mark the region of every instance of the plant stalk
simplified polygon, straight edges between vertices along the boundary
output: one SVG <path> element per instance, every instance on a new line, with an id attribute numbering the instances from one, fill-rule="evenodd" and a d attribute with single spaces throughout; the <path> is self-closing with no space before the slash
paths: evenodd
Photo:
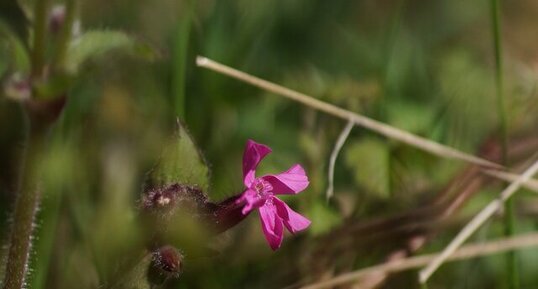
<path id="1" fill-rule="evenodd" d="M 272 93 L 285 97 L 320 111 L 347 120 L 352 120 L 356 125 L 373 131 L 390 139 L 393 139 L 441 157 L 444 158 L 455 159 L 482 166 L 492 168 L 502 169 L 502 166 L 493 162 L 463 152 L 397 128 L 367 117 L 320 100 L 312 96 L 307 95 L 254 76 L 201 56 L 196 57 L 196 65 L 228 76 L 260 88 Z"/>
<path id="2" fill-rule="evenodd" d="M 77 0 L 66 0 L 65 5 L 65 16 L 64 21 L 61 28 L 60 37 L 57 43 L 57 47 L 53 63 L 55 69 L 62 69 L 65 65 L 65 60 L 70 43 L 72 34 L 73 26 L 75 19 L 76 12 L 77 8 Z"/>
<path id="3" fill-rule="evenodd" d="M 501 9 L 499 0 L 491 0 L 491 13 L 494 45 L 495 65 L 495 76 L 496 90 L 497 106 L 500 123 L 501 151 L 501 164 L 505 166 L 508 164 L 507 154 L 508 144 L 507 114 L 504 94 L 503 73 L 502 51 L 501 24 Z M 517 260 L 515 251 L 507 252 L 506 266 L 508 278 L 508 288 L 514 289 L 519 288 L 519 274 L 517 266 Z M 515 220 L 513 199 L 509 199 L 505 204 L 504 229 L 504 235 L 509 237 L 514 235 Z"/>
<path id="4" fill-rule="evenodd" d="M 26 106 L 29 119 L 29 127 L 25 154 L 22 163 L 21 183 L 18 189 L 13 216 L 9 249 L 3 286 L 4 289 L 23 289 L 26 285 L 26 279 L 29 269 L 29 261 L 35 224 L 34 220 L 38 209 L 40 197 L 40 190 L 38 181 L 39 177 L 40 164 L 44 154 L 45 142 L 51 123 L 40 118 L 36 113 Z M 31 73 L 32 78 L 40 78 L 44 77 L 45 57 L 47 48 L 48 14 L 51 0 L 37 0 L 34 9 L 34 36 L 31 57 L 32 68 Z"/>
<path id="5" fill-rule="evenodd" d="M 33 24 L 34 36 L 33 47 L 31 53 L 32 72 L 32 76 L 38 78 L 42 76 L 44 68 L 45 62 L 46 46 L 46 42 L 48 27 L 47 23 L 48 19 L 48 13 L 50 5 L 50 0 L 37 0 L 35 5 L 34 14 L 34 26 Z"/>
<path id="6" fill-rule="evenodd" d="M 181 16 L 182 17 L 177 26 L 177 30 L 173 40 L 173 63 L 174 61 L 172 76 L 173 104 L 175 116 L 186 120 L 185 109 L 186 104 L 185 99 L 187 65 L 189 60 L 188 55 L 188 48 L 191 31 L 191 27 L 194 11 L 195 1 L 184 1 L 185 9 Z"/>
<path id="7" fill-rule="evenodd" d="M 45 140 L 48 130 L 48 125 L 42 125 L 31 120 L 30 123 L 30 129 L 23 164 L 23 179 L 16 199 L 12 225 L 9 251 L 6 268 L 6 275 L 4 281 L 4 289 L 19 289 L 24 288 L 29 267 L 29 260 L 35 224 L 34 221 L 39 204 L 40 196 L 40 190 L 38 180 L 38 174 L 45 147 Z"/>

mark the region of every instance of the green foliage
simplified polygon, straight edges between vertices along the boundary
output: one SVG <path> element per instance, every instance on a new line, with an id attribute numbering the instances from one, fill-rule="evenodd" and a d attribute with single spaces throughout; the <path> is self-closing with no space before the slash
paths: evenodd
<path id="1" fill-rule="evenodd" d="M 424 105 L 405 101 L 395 101 L 387 104 L 388 123 L 394 126 L 419 135 L 423 134 L 430 131 L 433 124 L 435 109 L 434 107 Z"/>
<path id="2" fill-rule="evenodd" d="M 69 74 L 60 73 L 50 77 L 47 81 L 39 82 L 34 83 L 34 88 L 36 92 L 35 98 L 42 99 L 53 99 L 61 96 L 66 93 L 73 84 L 75 77 Z"/>
<path id="3" fill-rule="evenodd" d="M 444 56 L 439 65 L 439 85 L 441 93 L 441 98 L 444 104 L 446 111 L 446 118 L 444 123 L 445 131 L 444 136 L 445 142 L 455 146 L 465 148 L 472 147 L 482 140 L 488 132 L 490 132 L 497 123 L 497 111 L 494 105 L 495 101 L 495 96 L 493 86 L 493 79 L 485 69 L 477 65 L 477 59 L 467 51 L 456 51 Z M 483 104 L 492 104 L 486 106 Z"/>
<path id="4" fill-rule="evenodd" d="M 68 50 L 66 64 L 68 71 L 76 72 L 83 64 L 93 58 L 98 57 L 110 51 L 118 50 L 124 53 L 129 53 L 142 58 L 151 60 L 157 58 L 157 53 L 149 45 L 130 36 L 123 32 L 106 30 L 104 31 L 88 31 L 73 40 Z"/>
<path id="5" fill-rule="evenodd" d="M 134 268 L 125 274 L 117 284 L 113 285 L 110 289 L 150 289 L 154 287 L 149 281 L 148 277 L 152 262 L 151 253 L 142 258 Z"/>
<path id="6" fill-rule="evenodd" d="M 196 186 L 207 192 L 209 185 L 209 170 L 199 150 L 184 127 L 178 122 L 178 127 L 176 132 L 169 142 L 163 146 L 164 151 L 156 168 L 150 172 L 150 184 L 161 186 L 165 186 L 176 183 Z"/>
<path id="7" fill-rule="evenodd" d="M 18 41 L 25 44 L 28 39 L 29 31 L 28 33 L 29 22 L 23 10 L 19 4 L 17 0 L 4 0 L 0 2 L 0 21 L 6 24 L 10 29 L 10 30 L 14 31 Z"/>
<path id="8" fill-rule="evenodd" d="M 386 143 L 374 138 L 365 138 L 359 141 L 351 142 L 345 154 L 345 161 L 346 165 L 354 170 L 354 180 L 358 186 L 364 188 L 375 196 L 379 198 L 385 199 L 390 197 L 390 162 L 389 164 L 390 154 L 389 147 Z"/>
<path id="9" fill-rule="evenodd" d="M 465 182 L 463 164 L 433 156 L 409 146 L 376 137 L 360 127 L 354 128 L 338 159 L 335 174 L 335 199 L 325 202 L 328 156 L 345 121 L 194 66 L 197 53 L 352 111 L 474 154 L 494 137 L 498 123 L 493 100 L 493 52 L 490 39 L 487 1 L 404 1 L 400 2 L 299 0 L 257 1 L 115 1 L 82 1 L 76 21 L 89 30 L 73 36 L 60 62 L 57 58 L 57 35 L 49 35 L 43 57 L 46 77 L 33 79 L 31 91 L 46 99 L 69 93 L 64 111 L 52 133 L 54 140 L 44 164 L 43 196 L 39 213 L 29 283 L 32 288 L 147 288 L 148 247 L 165 242 L 185 252 L 185 273 L 177 280 L 170 280 L 158 288 L 279 288 L 373 265 L 386 259 L 394 249 L 399 250 L 416 227 L 439 234 L 427 238 L 425 250 L 433 252 L 442 248 L 467 219 L 497 195 L 497 182 L 481 181 L 484 186 L 449 215 L 442 226 L 416 213 L 431 209 L 429 199 L 446 203 L 457 196 Z M 275 150 L 260 166 L 259 174 L 277 172 L 296 162 L 304 166 L 311 181 L 308 189 L 291 199 L 291 207 L 312 220 L 309 231 L 286 237 L 281 250 L 273 253 L 265 244 L 256 212 L 223 235 L 207 237 L 196 220 L 188 220 L 189 211 L 169 218 L 167 231 L 155 241 L 154 227 L 165 228 L 160 219 L 148 230 L 139 214 L 140 196 L 145 182 L 156 185 L 179 183 L 198 186 L 215 201 L 241 192 L 241 156 L 248 137 L 269 145 Z M 504 2 L 503 27 L 507 36 L 506 87 L 510 124 L 519 137 L 510 137 L 523 162 L 533 153 L 534 135 L 537 117 L 535 38 L 530 27 L 538 27 L 532 0 Z M 21 1 L 24 11 L 12 0 L 0 3 L 0 71 L 3 83 L 14 73 L 25 81 L 30 71 L 28 21 L 35 1 Z M 0 209 L 7 213 L 12 207 L 25 126 L 20 106 L 1 98 L 0 103 Z M 495 288 L 506 275 L 499 258 L 489 257 L 480 260 L 446 266 L 430 283 L 430 288 Z M 536 230 L 534 196 L 516 200 L 520 232 Z M 531 287 L 537 284 L 535 254 L 523 252 L 522 282 Z M 396 275 L 383 286 L 390 288 L 409 288 L 416 283 L 416 272 Z M 495 218 L 475 241 L 500 236 L 501 228 Z M 0 219 L 0 236 L 8 236 L 8 217 Z M 411 221 L 398 219 L 386 224 L 383 219 L 394 215 L 412 216 Z M 171 124 L 178 115 L 184 123 L 171 135 Z M 443 189 L 453 182 L 458 185 L 446 196 Z"/>
<path id="10" fill-rule="evenodd" d="M 331 208 L 327 206 L 324 201 L 319 201 L 314 203 L 311 209 L 309 214 L 312 224 L 309 229 L 311 234 L 316 235 L 321 235 L 327 233 L 341 223 L 342 219 L 338 212 Z"/>
<path id="11" fill-rule="evenodd" d="M 2 49 L 1 53 L 3 54 L 4 59 L 9 60 L 0 64 L 5 65 L 6 70 L 9 66 L 12 70 L 19 70 L 17 71 L 27 72 L 30 67 L 28 51 L 28 47 L 25 47 L 25 43 L 22 39 L 18 37 L 9 25 L 0 20 L 0 39 L 4 39 L 6 46 Z M 3 74 L 5 69 L 0 69 L 0 75 Z"/>

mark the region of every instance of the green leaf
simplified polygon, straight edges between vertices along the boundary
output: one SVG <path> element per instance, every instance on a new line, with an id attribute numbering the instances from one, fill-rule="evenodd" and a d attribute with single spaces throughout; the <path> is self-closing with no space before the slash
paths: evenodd
<path id="1" fill-rule="evenodd" d="M 150 283 L 148 279 L 148 274 L 152 261 L 152 254 L 148 254 L 139 261 L 137 265 L 132 268 L 116 285 L 109 287 L 112 289 L 149 289 L 153 287 Z"/>
<path id="2" fill-rule="evenodd" d="M 446 116 L 443 120 L 445 132 L 441 141 L 442 142 L 461 149 L 473 149 L 484 141 L 498 125 L 496 109 L 489 107 L 495 103 L 495 98 L 493 78 L 490 71 L 483 68 L 476 56 L 472 55 L 466 51 L 454 51 L 441 58 L 439 69 L 439 81 L 440 95 L 446 107 Z"/>
<path id="3" fill-rule="evenodd" d="M 381 198 L 388 198 L 390 191 L 389 168 L 390 170 L 389 159 L 389 148 L 387 144 L 374 138 L 366 138 L 357 142 L 351 143 L 345 154 L 345 161 L 348 167 L 354 169 L 355 182 L 360 186 L 366 189 L 370 192 Z"/>
<path id="4" fill-rule="evenodd" d="M 199 187 L 202 191 L 207 192 L 209 184 L 209 170 L 205 163 L 201 154 L 184 127 L 178 121 L 178 131 L 166 146 L 164 152 L 158 165 L 150 174 L 150 181 L 152 185 L 165 186 L 176 183 L 195 186 Z"/>
<path id="5" fill-rule="evenodd" d="M 28 38 L 28 34 L 29 22 L 23 10 L 20 6 L 16 0 L 5 0 L 0 2 L 0 20 L 12 30 L 15 34 L 19 42 L 23 45 L 27 45 Z"/>
<path id="6" fill-rule="evenodd" d="M 89 31 L 79 37 L 74 39 L 69 47 L 66 64 L 68 71 L 75 72 L 87 61 L 92 58 L 100 56 L 108 52 L 116 50 L 133 54 L 134 56 L 149 60 L 153 60 L 157 57 L 157 53 L 151 46 L 132 37 L 123 32 L 115 31 Z"/>
<path id="7" fill-rule="evenodd" d="M 434 121 L 435 112 L 431 107 L 431 105 L 425 104 L 418 104 L 407 101 L 407 102 L 397 100 L 387 104 L 388 120 L 389 124 L 407 131 L 417 134 L 421 134 L 429 131 Z"/>
<path id="8" fill-rule="evenodd" d="M 310 210 L 309 216 L 311 220 L 311 224 L 310 233 L 315 236 L 323 234 L 328 232 L 336 226 L 341 224 L 342 218 L 336 211 L 327 206 L 324 201 L 319 201 L 314 203 Z"/>
<path id="9" fill-rule="evenodd" d="M 29 54 L 24 42 L 16 35 L 17 32 L 12 29 L 8 24 L 0 20 L 0 40 L 5 39 L 7 45 L 6 46 L 5 51 L 0 51 L 1 55 L 4 59 L 0 63 L 1 65 L 13 70 L 24 72 L 28 71 L 30 67 L 30 60 Z M 5 71 L 0 71 L 1 75 Z"/>
<path id="10" fill-rule="evenodd" d="M 34 88 L 37 92 L 34 97 L 45 100 L 58 98 L 65 94 L 72 85 L 75 79 L 73 75 L 69 74 L 58 73 L 58 74 L 51 76 L 47 81 L 37 82 L 34 83 Z"/>

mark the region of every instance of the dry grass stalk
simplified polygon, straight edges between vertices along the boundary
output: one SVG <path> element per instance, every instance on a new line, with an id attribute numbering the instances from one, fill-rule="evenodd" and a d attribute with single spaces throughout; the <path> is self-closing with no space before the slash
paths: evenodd
<path id="1" fill-rule="evenodd" d="M 197 65 L 234 78 L 250 84 L 265 90 L 288 98 L 301 103 L 305 105 L 343 119 L 352 121 L 357 125 L 369 129 L 389 138 L 394 139 L 441 157 L 456 159 L 482 166 L 493 168 L 503 168 L 498 164 L 438 143 L 428 139 L 423 138 L 408 132 L 350 111 L 322 101 L 313 97 L 256 77 L 201 56 L 198 56 L 196 60 Z"/>
<path id="2" fill-rule="evenodd" d="M 430 263 L 430 262 L 438 257 L 442 254 L 438 253 L 407 258 L 381 264 L 340 275 L 334 278 L 313 284 L 301 287 L 303 289 L 316 289 L 329 288 L 348 283 L 357 281 L 362 278 L 374 274 L 388 274 L 418 268 Z M 491 255 L 513 250 L 538 246 L 538 233 L 532 233 L 503 239 L 465 246 L 457 250 L 446 259 L 446 261 L 455 261 Z"/>
<path id="3" fill-rule="evenodd" d="M 493 170 L 483 170 L 483 173 L 487 175 L 504 181 L 513 182 L 520 176 L 517 174 L 512 173 Z M 522 186 L 523 187 L 532 191 L 537 192 L 538 192 L 538 180 L 533 179 L 529 179 L 529 180 L 523 183 Z"/>
<path id="4" fill-rule="evenodd" d="M 458 234 L 443 251 L 443 252 L 430 262 L 427 267 L 420 271 L 419 276 L 419 283 L 425 283 L 429 278 L 456 250 L 462 244 L 496 212 L 502 207 L 506 200 L 507 200 L 520 188 L 522 184 L 528 181 L 538 170 L 538 160 L 513 182 L 502 191 L 499 198 L 492 201 L 477 214 Z"/>

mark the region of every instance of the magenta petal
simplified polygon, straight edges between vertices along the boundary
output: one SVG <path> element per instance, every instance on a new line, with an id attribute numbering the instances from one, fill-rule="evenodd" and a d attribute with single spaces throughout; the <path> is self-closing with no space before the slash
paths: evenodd
<path id="1" fill-rule="evenodd" d="M 267 203 L 260 207 L 259 210 L 260 218 L 264 235 L 270 246 L 272 250 L 277 250 L 281 245 L 283 237 L 283 230 L 282 221 L 277 215 L 275 206 L 269 203 Z"/>
<path id="2" fill-rule="evenodd" d="M 277 211 L 277 214 L 282 220 L 287 229 L 292 233 L 296 233 L 305 229 L 311 224 L 311 221 L 294 211 L 284 202 L 274 196 L 273 201 Z"/>
<path id="3" fill-rule="evenodd" d="M 255 179 L 255 170 L 260 161 L 268 154 L 271 152 L 271 149 L 265 145 L 257 143 L 249 139 L 245 148 L 243 156 L 243 173 L 244 183 L 248 188 Z"/>
<path id="4" fill-rule="evenodd" d="M 244 207 L 242 209 L 242 214 L 245 215 L 249 213 L 253 210 L 253 209 L 258 208 L 264 204 L 265 200 L 260 197 L 255 190 L 247 189 L 243 194 L 237 201 L 239 203 L 244 202 L 246 203 Z"/>
<path id="5" fill-rule="evenodd" d="M 274 194 L 295 194 L 300 192 L 306 188 L 309 184 L 309 181 L 303 168 L 298 164 L 296 164 L 286 171 L 282 173 L 275 175 L 268 175 L 261 177 L 272 185 Z"/>

